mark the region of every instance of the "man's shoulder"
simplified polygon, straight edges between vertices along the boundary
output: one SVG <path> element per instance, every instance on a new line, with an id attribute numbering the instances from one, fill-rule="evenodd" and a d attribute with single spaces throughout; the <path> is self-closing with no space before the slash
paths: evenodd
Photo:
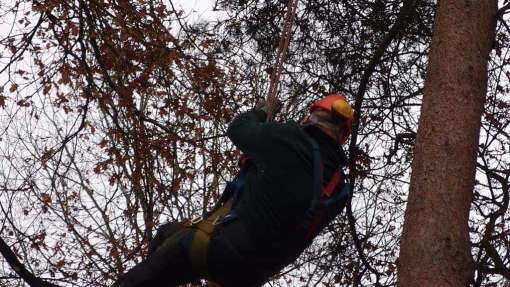
<path id="1" fill-rule="evenodd" d="M 272 123 L 274 130 L 280 134 L 295 135 L 300 135 L 301 132 L 302 134 L 302 130 L 298 123 L 297 123 L 293 120 L 289 120 L 289 121 L 278 123 Z"/>
<path id="2" fill-rule="evenodd" d="M 275 144 L 280 141 L 288 143 L 294 143 L 300 145 L 304 144 L 308 146 L 309 142 L 308 135 L 298 123 L 292 120 L 280 123 L 272 123 L 272 127 L 270 133 L 272 138 L 275 142 Z"/>
<path id="3" fill-rule="evenodd" d="M 271 138 L 272 146 L 273 146 L 276 158 L 280 159 L 286 163 L 291 157 L 293 161 L 299 159 L 309 162 L 311 154 L 310 138 L 303 128 L 293 120 L 282 123 L 275 123 Z"/>

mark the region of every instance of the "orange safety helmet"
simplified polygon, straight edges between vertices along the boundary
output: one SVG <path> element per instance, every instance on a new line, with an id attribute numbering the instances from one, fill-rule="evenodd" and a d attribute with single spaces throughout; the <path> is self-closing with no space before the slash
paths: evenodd
<path id="1" fill-rule="evenodd" d="M 312 114 L 314 111 L 321 110 L 326 111 L 333 115 L 333 117 L 339 119 L 343 123 L 345 123 L 345 129 L 342 134 L 339 140 L 340 145 L 346 142 L 352 131 L 352 125 L 354 117 L 354 110 L 343 95 L 339 94 L 332 94 L 320 99 L 311 104 L 310 111 Z"/>

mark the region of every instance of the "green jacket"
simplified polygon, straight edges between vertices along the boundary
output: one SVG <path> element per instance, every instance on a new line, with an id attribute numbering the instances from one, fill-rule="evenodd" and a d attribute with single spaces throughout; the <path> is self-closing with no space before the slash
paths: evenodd
<path id="1" fill-rule="evenodd" d="M 299 226 L 304 220 L 313 198 L 313 159 L 312 148 L 309 137 L 312 137 L 319 144 L 323 166 L 323 183 L 327 183 L 334 172 L 340 167 L 346 165 L 346 157 L 341 147 L 333 140 L 316 127 L 310 126 L 303 128 L 293 121 L 283 123 L 265 122 L 265 112 L 258 110 L 254 110 L 242 114 L 236 117 L 229 126 L 227 134 L 234 144 L 245 154 L 253 159 L 256 167 L 248 175 L 245 187 L 238 204 L 235 208 L 240 220 L 245 227 L 254 247 L 254 256 L 262 260 L 289 261 L 279 263 L 286 264 L 295 259 L 310 242 L 304 242 L 302 235 L 297 231 Z M 334 210 L 330 220 L 340 212 Z"/>

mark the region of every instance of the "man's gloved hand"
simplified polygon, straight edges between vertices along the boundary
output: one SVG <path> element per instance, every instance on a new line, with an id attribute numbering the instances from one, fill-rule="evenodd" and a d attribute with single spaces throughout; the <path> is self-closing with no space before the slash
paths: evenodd
<path id="1" fill-rule="evenodd" d="M 265 100 L 262 100 L 257 103 L 255 107 L 256 110 L 261 110 L 265 112 L 266 116 L 269 115 L 271 115 L 271 119 L 275 115 L 280 112 L 283 107 L 283 103 L 280 100 L 276 99 L 276 102 L 275 102 L 273 107 L 271 107 L 267 104 Z"/>

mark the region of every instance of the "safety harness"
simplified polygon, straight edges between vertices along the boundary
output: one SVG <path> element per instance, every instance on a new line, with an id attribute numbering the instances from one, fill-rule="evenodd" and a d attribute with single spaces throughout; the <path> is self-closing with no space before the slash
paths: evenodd
<path id="1" fill-rule="evenodd" d="M 190 251 L 190 256 L 193 270 L 198 274 L 208 277 L 207 258 L 207 252 L 210 238 L 217 225 L 236 217 L 234 208 L 244 188 L 246 178 L 249 168 L 253 166 L 252 160 L 245 157 L 241 157 L 240 164 L 240 171 L 233 181 L 227 183 L 226 187 L 219 201 L 209 214 L 199 221 L 195 221 L 190 225 L 196 229 L 192 241 Z M 327 185 L 322 186 L 323 170 L 323 164 L 321 159 L 319 146 L 314 139 L 309 138 L 313 149 L 313 182 L 314 196 L 311 205 L 306 214 L 304 222 L 296 227 L 299 233 L 304 234 L 304 240 L 308 241 L 313 239 L 327 222 L 327 212 L 329 207 L 333 204 L 338 204 L 341 211 L 350 195 L 349 188 L 346 188 L 345 180 L 342 176 L 342 171 L 339 169 L 334 173 Z M 337 189 L 340 182 L 344 184 L 342 189 Z"/>
<path id="2" fill-rule="evenodd" d="M 190 255 L 192 267 L 195 272 L 206 277 L 208 276 L 207 259 L 207 252 L 210 238 L 216 226 L 234 218 L 235 216 L 233 209 L 237 202 L 244 188 L 246 177 L 248 173 L 249 167 L 252 163 L 247 157 L 241 156 L 239 163 L 240 169 L 239 173 L 235 176 L 234 180 L 227 182 L 226 186 L 219 200 L 210 212 L 200 220 L 192 221 L 190 225 L 196 229 L 193 237 L 190 250 Z"/>
<path id="3" fill-rule="evenodd" d="M 350 190 L 347 185 L 341 169 L 337 169 L 332 176 L 328 184 L 324 186 L 322 183 L 324 166 L 321 158 L 319 146 L 313 138 L 310 138 L 310 142 L 312 146 L 313 158 L 313 182 L 314 196 L 311 205 L 306 214 L 305 220 L 301 227 L 305 234 L 304 239 L 308 241 L 313 239 L 320 231 L 325 223 L 328 223 L 328 212 L 332 206 L 338 205 L 337 210 L 342 211 L 350 195 Z M 335 192 L 340 183 L 342 183 L 342 188 L 337 192 Z"/>

